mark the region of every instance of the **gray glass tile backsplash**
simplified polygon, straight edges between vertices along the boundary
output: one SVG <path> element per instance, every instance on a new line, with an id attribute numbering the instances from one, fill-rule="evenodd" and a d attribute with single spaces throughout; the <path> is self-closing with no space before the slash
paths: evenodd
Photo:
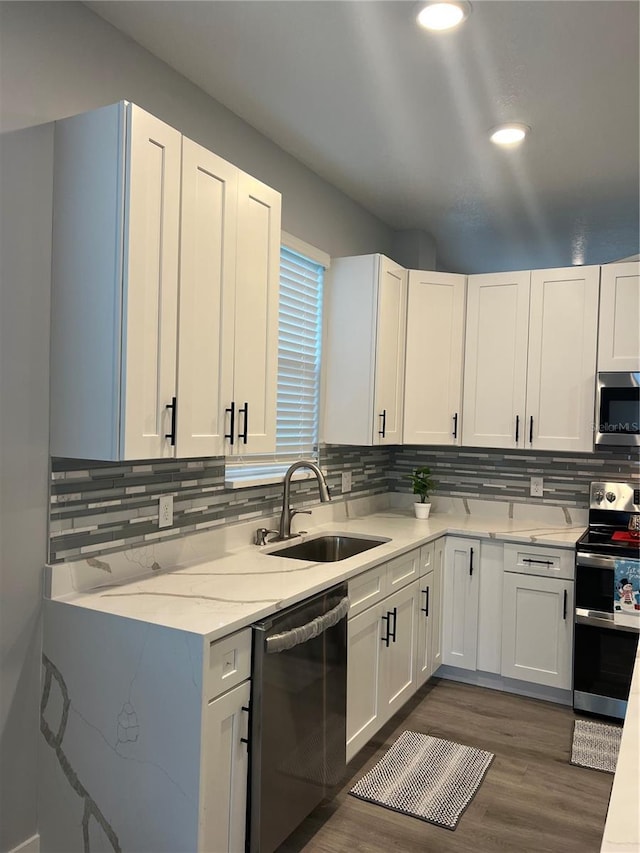
<path id="1" fill-rule="evenodd" d="M 275 515 L 279 510 L 282 491 L 280 483 L 231 490 L 224 486 L 224 457 L 189 460 L 159 460 L 131 463 L 104 463 L 62 459 L 52 459 L 50 513 L 50 562 L 62 562 L 86 554 L 96 555 L 158 538 L 167 539 L 239 521 Z M 405 446 L 378 448 L 322 445 L 319 455 L 334 499 L 341 500 L 341 472 L 352 472 L 352 495 L 360 497 L 392 491 L 411 492 L 407 474 L 412 468 L 424 464 L 430 466 L 439 485 L 435 494 L 583 507 L 588 505 L 588 484 L 595 479 L 640 480 L 640 468 L 637 455 L 612 451 L 588 455 L 505 451 L 478 449 Z M 158 495 L 174 495 L 174 525 L 168 529 L 157 529 Z M 294 482 L 293 503 L 297 506 L 318 501 L 315 481 Z M 543 476 L 545 493 L 542 499 L 529 498 L 529 477 Z"/>

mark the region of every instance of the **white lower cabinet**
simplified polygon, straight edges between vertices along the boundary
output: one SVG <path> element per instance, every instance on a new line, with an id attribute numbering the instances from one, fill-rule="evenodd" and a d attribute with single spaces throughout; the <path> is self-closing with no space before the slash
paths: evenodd
<path id="1" fill-rule="evenodd" d="M 565 689 L 571 689 L 572 636 L 574 599 L 572 581 L 555 577 L 543 577 L 505 572 L 503 582 L 502 676 L 543 685 Z"/>
<path id="2" fill-rule="evenodd" d="M 443 620 L 443 641 L 442 664 L 475 671 L 477 662 L 479 597 L 480 583 L 479 561 L 480 557 L 480 540 L 455 537 L 447 537 L 445 552 Z"/>
<path id="3" fill-rule="evenodd" d="M 204 694 L 207 701 L 203 711 L 200 775 L 200 806 L 198 836 L 198 851 L 224 851 L 228 853 L 244 853 L 245 847 L 248 776 L 248 746 L 251 657 L 251 629 L 246 629 L 210 644 L 204 670 Z"/>
<path id="4" fill-rule="evenodd" d="M 442 578 L 444 559 L 445 537 L 421 547 L 421 573 L 417 606 L 417 687 L 422 686 L 438 668 L 442 662 Z"/>
<path id="5" fill-rule="evenodd" d="M 199 849 L 203 851 L 226 851 L 230 853 L 243 853 L 245 849 L 247 790 L 248 770 L 248 711 L 250 699 L 250 680 L 243 683 L 209 703 L 205 713 L 202 760 L 203 788 Z"/>
<path id="6" fill-rule="evenodd" d="M 349 582 L 350 616 L 348 625 L 347 702 L 347 761 L 351 759 L 395 712 L 407 701 L 417 688 L 418 614 L 420 598 L 420 550 L 416 549 L 362 574 Z"/>

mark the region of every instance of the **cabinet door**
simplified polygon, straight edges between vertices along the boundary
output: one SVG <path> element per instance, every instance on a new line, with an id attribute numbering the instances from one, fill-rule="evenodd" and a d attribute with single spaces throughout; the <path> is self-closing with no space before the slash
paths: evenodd
<path id="1" fill-rule="evenodd" d="M 198 849 L 205 851 L 227 851 L 231 853 L 245 853 L 245 837 L 248 758 L 247 744 L 240 741 L 248 736 L 248 714 L 244 709 L 248 708 L 250 697 L 250 682 L 246 681 L 208 704 L 205 713 L 201 776 L 200 828 Z"/>
<path id="2" fill-rule="evenodd" d="M 476 670 L 479 593 L 479 568 L 480 544 L 478 540 L 447 537 L 445 557 L 444 583 L 443 636 L 443 664 L 470 670 Z"/>
<path id="3" fill-rule="evenodd" d="M 599 266 L 565 268 L 531 272 L 531 286 L 526 416 L 523 433 L 526 446 L 538 450 L 589 451 L 593 450 L 593 414 L 594 410 L 599 286 Z"/>
<path id="4" fill-rule="evenodd" d="M 463 408 L 462 445 L 470 446 L 503 447 L 524 447 L 524 428 L 529 304 L 530 274 L 522 272 L 469 276 L 467 287 L 467 308 Z"/>
<path id="5" fill-rule="evenodd" d="M 425 444 L 456 445 L 460 443 L 461 431 L 462 375 L 464 339 L 464 320 L 466 277 L 462 275 L 416 271 L 409 271 L 406 346 L 405 393 L 403 443 L 408 444 Z"/>
<path id="6" fill-rule="evenodd" d="M 640 371 L 640 263 L 635 262 L 605 265 L 601 267 L 601 281 L 598 344 L 598 371 Z"/>
<path id="7" fill-rule="evenodd" d="M 171 434 L 172 414 L 168 407 L 176 393 L 178 278 L 178 255 L 181 169 L 181 133 L 133 105 L 128 105 L 127 169 L 128 177 L 125 206 L 127 227 L 124 276 L 124 324 L 121 368 L 123 376 L 123 399 L 121 403 L 124 426 L 123 459 L 145 459 L 175 456 L 175 448 L 166 436 Z"/>
<path id="8" fill-rule="evenodd" d="M 432 591 L 430 605 L 430 616 L 432 624 L 432 640 L 431 644 L 432 654 L 431 674 L 435 673 L 439 666 L 443 663 L 442 656 L 443 608 L 444 593 L 443 584 L 443 575 L 445 556 L 446 537 L 442 537 L 434 542 L 434 553 Z"/>
<path id="9" fill-rule="evenodd" d="M 239 173 L 234 352 L 234 400 L 236 408 L 236 436 L 230 452 L 238 454 L 271 452 L 275 450 L 277 384 L 279 283 L 281 218 L 281 198 L 279 193 L 246 174 Z"/>
<path id="10" fill-rule="evenodd" d="M 375 378 L 373 444 L 399 444 L 402 440 L 402 425 L 403 411 L 407 281 L 407 271 L 384 256 L 379 256 L 377 327 L 375 354 Z"/>
<path id="11" fill-rule="evenodd" d="M 225 434 L 230 425 L 225 412 L 232 399 L 235 266 L 238 173 L 235 167 L 184 137 L 182 163 L 182 195 L 179 320 L 177 454 L 179 458 L 225 455 Z"/>
<path id="12" fill-rule="evenodd" d="M 390 596 L 381 603 L 383 615 L 388 617 L 383 628 L 383 638 L 381 656 L 381 684 L 382 688 L 381 723 L 386 722 L 414 693 L 417 685 L 416 646 L 416 635 L 417 627 L 416 616 L 419 585 L 415 582 Z M 388 632 L 389 638 L 388 645 L 384 640 Z"/>
<path id="13" fill-rule="evenodd" d="M 416 598 L 417 644 L 417 688 L 425 683 L 432 673 L 433 669 L 432 616 L 432 608 L 434 604 L 433 585 L 434 572 L 429 572 L 419 580 L 419 593 Z"/>
<path id="14" fill-rule="evenodd" d="M 503 581 L 503 606 L 502 675 L 538 684 L 566 689 L 571 689 L 572 634 L 573 624 L 573 581 L 511 573 L 505 573 Z"/>
<path id="15" fill-rule="evenodd" d="M 347 747 L 346 756 L 348 762 L 365 745 L 382 724 L 381 713 L 380 663 L 382 631 L 382 605 L 375 605 L 349 620 L 348 625 L 347 694 Z"/>

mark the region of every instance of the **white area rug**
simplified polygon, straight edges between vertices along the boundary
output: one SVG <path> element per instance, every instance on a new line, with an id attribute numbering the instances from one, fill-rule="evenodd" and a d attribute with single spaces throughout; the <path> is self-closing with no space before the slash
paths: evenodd
<path id="1" fill-rule="evenodd" d="M 452 830 L 456 828 L 460 817 L 476 793 L 494 757 L 492 753 L 415 732 L 404 731 L 383 758 L 355 784 L 349 793 L 362 799 Z"/>
<path id="2" fill-rule="evenodd" d="M 570 763 L 579 766 L 611 773 L 615 772 L 622 733 L 622 726 L 610 725 L 588 720 L 575 720 L 574 727 Z"/>

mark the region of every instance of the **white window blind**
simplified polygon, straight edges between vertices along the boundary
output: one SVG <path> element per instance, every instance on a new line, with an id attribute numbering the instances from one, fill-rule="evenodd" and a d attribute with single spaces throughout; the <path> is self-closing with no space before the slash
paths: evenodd
<path id="1" fill-rule="evenodd" d="M 226 480 L 238 485 L 267 478 L 281 476 L 292 462 L 303 458 L 317 460 L 322 324 L 322 298 L 324 265 L 286 246 L 282 246 L 280 260 L 278 369 L 277 388 L 277 426 L 275 454 L 247 455 L 237 464 L 227 464 Z"/>

